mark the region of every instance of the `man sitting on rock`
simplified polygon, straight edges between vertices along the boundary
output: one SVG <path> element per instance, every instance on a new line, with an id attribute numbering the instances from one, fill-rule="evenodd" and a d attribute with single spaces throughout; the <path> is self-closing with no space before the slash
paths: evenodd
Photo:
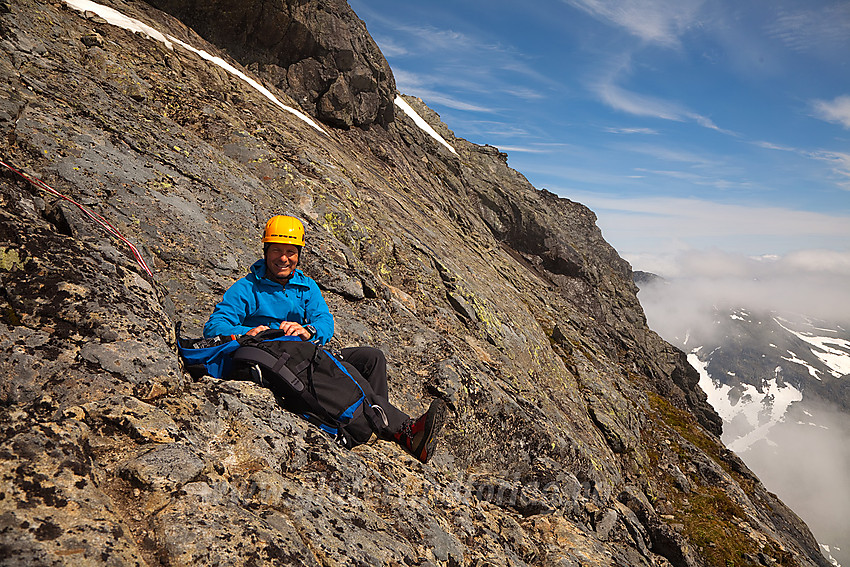
<path id="1" fill-rule="evenodd" d="M 204 327 L 204 336 L 253 335 L 269 329 L 282 329 L 288 335 L 323 344 L 330 340 L 334 332 L 334 320 L 316 283 L 297 268 L 304 243 L 305 231 L 300 220 L 290 216 L 277 215 L 267 222 L 263 238 L 264 258 L 254 263 L 246 276 L 236 282 L 226 291 Z M 415 420 L 389 402 L 385 356 L 381 350 L 370 347 L 352 347 L 341 350 L 342 362 L 353 376 L 366 378 L 360 381 L 369 402 L 381 408 L 386 418 L 377 434 L 381 438 L 397 442 L 420 461 L 427 462 L 434 452 L 438 433 L 445 419 L 446 405 L 441 399 L 435 399 L 425 414 Z M 360 435 L 368 438 L 369 433 L 360 431 Z M 353 424 L 346 427 L 365 427 Z"/>

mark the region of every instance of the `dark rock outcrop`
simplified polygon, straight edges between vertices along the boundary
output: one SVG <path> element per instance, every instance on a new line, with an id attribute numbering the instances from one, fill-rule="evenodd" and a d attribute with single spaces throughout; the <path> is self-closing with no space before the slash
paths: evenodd
<path id="1" fill-rule="evenodd" d="M 496 149 L 457 139 L 421 101 L 406 99 L 453 147 L 456 154 L 424 133 L 403 113 L 388 121 L 393 95 L 380 80 L 379 127 L 315 128 L 194 50 L 126 30 L 64 4 L 19 0 L 0 13 L 0 155 L 108 221 L 138 247 L 153 276 L 136 263 L 125 242 L 104 231 L 79 208 L 8 171 L 0 178 L 0 526 L 0 555 L 8 565 L 674 565 L 827 565 L 805 525 L 758 481 L 718 440 L 719 424 L 683 355 L 647 329 L 629 267 L 603 239 L 588 208 L 531 186 Z M 281 211 L 302 216 L 309 231 L 303 269 L 318 282 L 336 318 L 338 333 L 331 347 L 370 343 L 388 353 L 392 401 L 415 415 L 432 395 L 446 398 L 452 409 L 440 453 L 423 466 L 392 444 L 378 441 L 345 452 L 319 431 L 278 407 L 269 392 L 251 383 L 188 377 L 177 362 L 173 328 L 178 319 L 195 336 L 221 293 L 257 259 L 263 222 Z M 228 59 L 187 24 L 242 63 L 285 67 L 288 92 L 335 67 L 322 57 L 344 50 L 299 23 L 272 40 L 257 26 L 300 10 L 300 22 L 358 21 L 343 2 L 214 2 L 189 13 L 190 4 L 158 4 L 185 18 L 185 24 L 143 2 L 111 0 L 108 5 L 185 44 Z M 375 62 L 371 39 L 353 34 L 353 60 Z M 277 102 L 312 111 L 319 98 L 295 99 L 271 86 Z M 341 72 L 322 87 L 343 93 L 353 82 Z"/>
<path id="2" fill-rule="evenodd" d="M 205 38 L 223 49 L 243 65 L 254 71 L 272 85 L 288 93 L 303 109 L 327 123 L 337 127 L 366 126 L 373 124 L 385 126 L 392 121 L 394 114 L 395 82 L 388 63 L 367 31 L 365 25 L 351 10 L 345 0 L 286 0 L 274 2 L 251 0 L 239 2 L 228 0 L 152 0 L 150 4 L 177 17 Z"/>

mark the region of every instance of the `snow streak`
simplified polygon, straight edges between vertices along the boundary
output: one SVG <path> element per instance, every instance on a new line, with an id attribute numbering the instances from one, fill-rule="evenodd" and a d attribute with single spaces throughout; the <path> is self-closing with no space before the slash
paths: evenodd
<path id="1" fill-rule="evenodd" d="M 169 49 L 173 49 L 176 44 L 210 62 L 220 67 L 229 73 L 243 80 L 278 107 L 294 115 L 322 133 L 326 133 L 323 128 L 303 112 L 282 103 L 267 89 L 254 79 L 246 75 L 222 59 L 190 45 L 170 35 L 162 33 L 150 26 L 138 20 L 129 17 L 109 7 L 87 0 L 64 0 L 67 5 L 81 12 L 93 12 L 111 24 L 128 30 L 135 33 L 140 33 L 151 39 L 162 42 Z"/>
<path id="2" fill-rule="evenodd" d="M 777 324 L 787 331 L 806 343 L 812 346 L 811 351 L 820 361 L 830 369 L 830 373 L 836 378 L 840 378 L 845 375 L 850 374 L 850 341 L 839 338 L 817 336 L 812 333 L 800 332 L 795 331 L 784 325 L 779 318 L 774 318 Z M 825 329 L 818 329 L 824 331 L 829 331 Z"/>
<path id="3" fill-rule="evenodd" d="M 394 103 L 402 110 L 415 122 L 417 126 L 430 136 L 450 150 L 453 154 L 457 155 L 457 153 L 453 147 L 428 124 L 401 96 L 397 96 Z"/>

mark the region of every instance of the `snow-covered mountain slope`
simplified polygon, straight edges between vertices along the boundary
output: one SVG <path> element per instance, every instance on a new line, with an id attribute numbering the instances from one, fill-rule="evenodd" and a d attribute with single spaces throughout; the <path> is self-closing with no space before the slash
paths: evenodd
<path id="1" fill-rule="evenodd" d="M 850 432 L 850 325 L 844 322 L 830 322 L 801 316 L 739 309 L 725 310 L 715 308 L 710 322 L 693 321 L 693 326 L 665 338 L 688 353 L 688 361 L 701 373 L 700 385 L 724 423 L 722 440 L 756 472 L 770 490 L 775 492 L 806 520 L 836 565 L 850 565 L 850 519 L 846 512 L 850 507 L 850 450 L 846 441 Z M 654 305 L 644 302 L 648 318 L 652 321 Z"/>
<path id="2" fill-rule="evenodd" d="M 753 443 L 766 438 L 773 427 L 784 420 L 786 414 L 792 403 L 802 401 L 802 391 L 783 381 L 781 365 L 776 367 L 774 377 L 762 380 L 761 386 L 742 384 L 733 386 L 725 384 L 722 380 L 713 380 L 707 369 L 708 363 L 699 359 L 702 346 L 688 355 L 689 362 L 700 371 L 700 385 L 709 397 L 709 401 L 724 421 L 724 440 L 729 448 L 740 454 L 748 449 Z M 732 371 L 729 376 L 736 376 Z"/>
<path id="3" fill-rule="evenodd" d="M 850 332 L 845 324 L 770 313 L 755 314 L 742 308 L 728 312 L 717 311 L 711 328 L 691 330 L 679 344 L 689 355 L 689 362 L 701 372 L 701 385 L 708 394 L 712 404 L 724 420 L 724 440 L 730 448 L 740 453 L 767 436 L 772 426 L 782 421 L 793 402 L 833 401 L 843 411 L 850 409 L 847 386 L 850 381 Z"/>

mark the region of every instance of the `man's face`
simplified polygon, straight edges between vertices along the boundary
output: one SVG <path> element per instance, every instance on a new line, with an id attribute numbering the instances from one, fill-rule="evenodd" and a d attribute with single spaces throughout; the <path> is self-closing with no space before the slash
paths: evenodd
<path id="1" fill-rule="evenodd" d="M 299 257 L 299 251 L 296 246 L 289 244 L 273 243 L 268 248 L 265 254 L 265 259 L 268 273 L 273 279 L 280 280 L 284 280 L 290 277 L 296 268 Z"/>

